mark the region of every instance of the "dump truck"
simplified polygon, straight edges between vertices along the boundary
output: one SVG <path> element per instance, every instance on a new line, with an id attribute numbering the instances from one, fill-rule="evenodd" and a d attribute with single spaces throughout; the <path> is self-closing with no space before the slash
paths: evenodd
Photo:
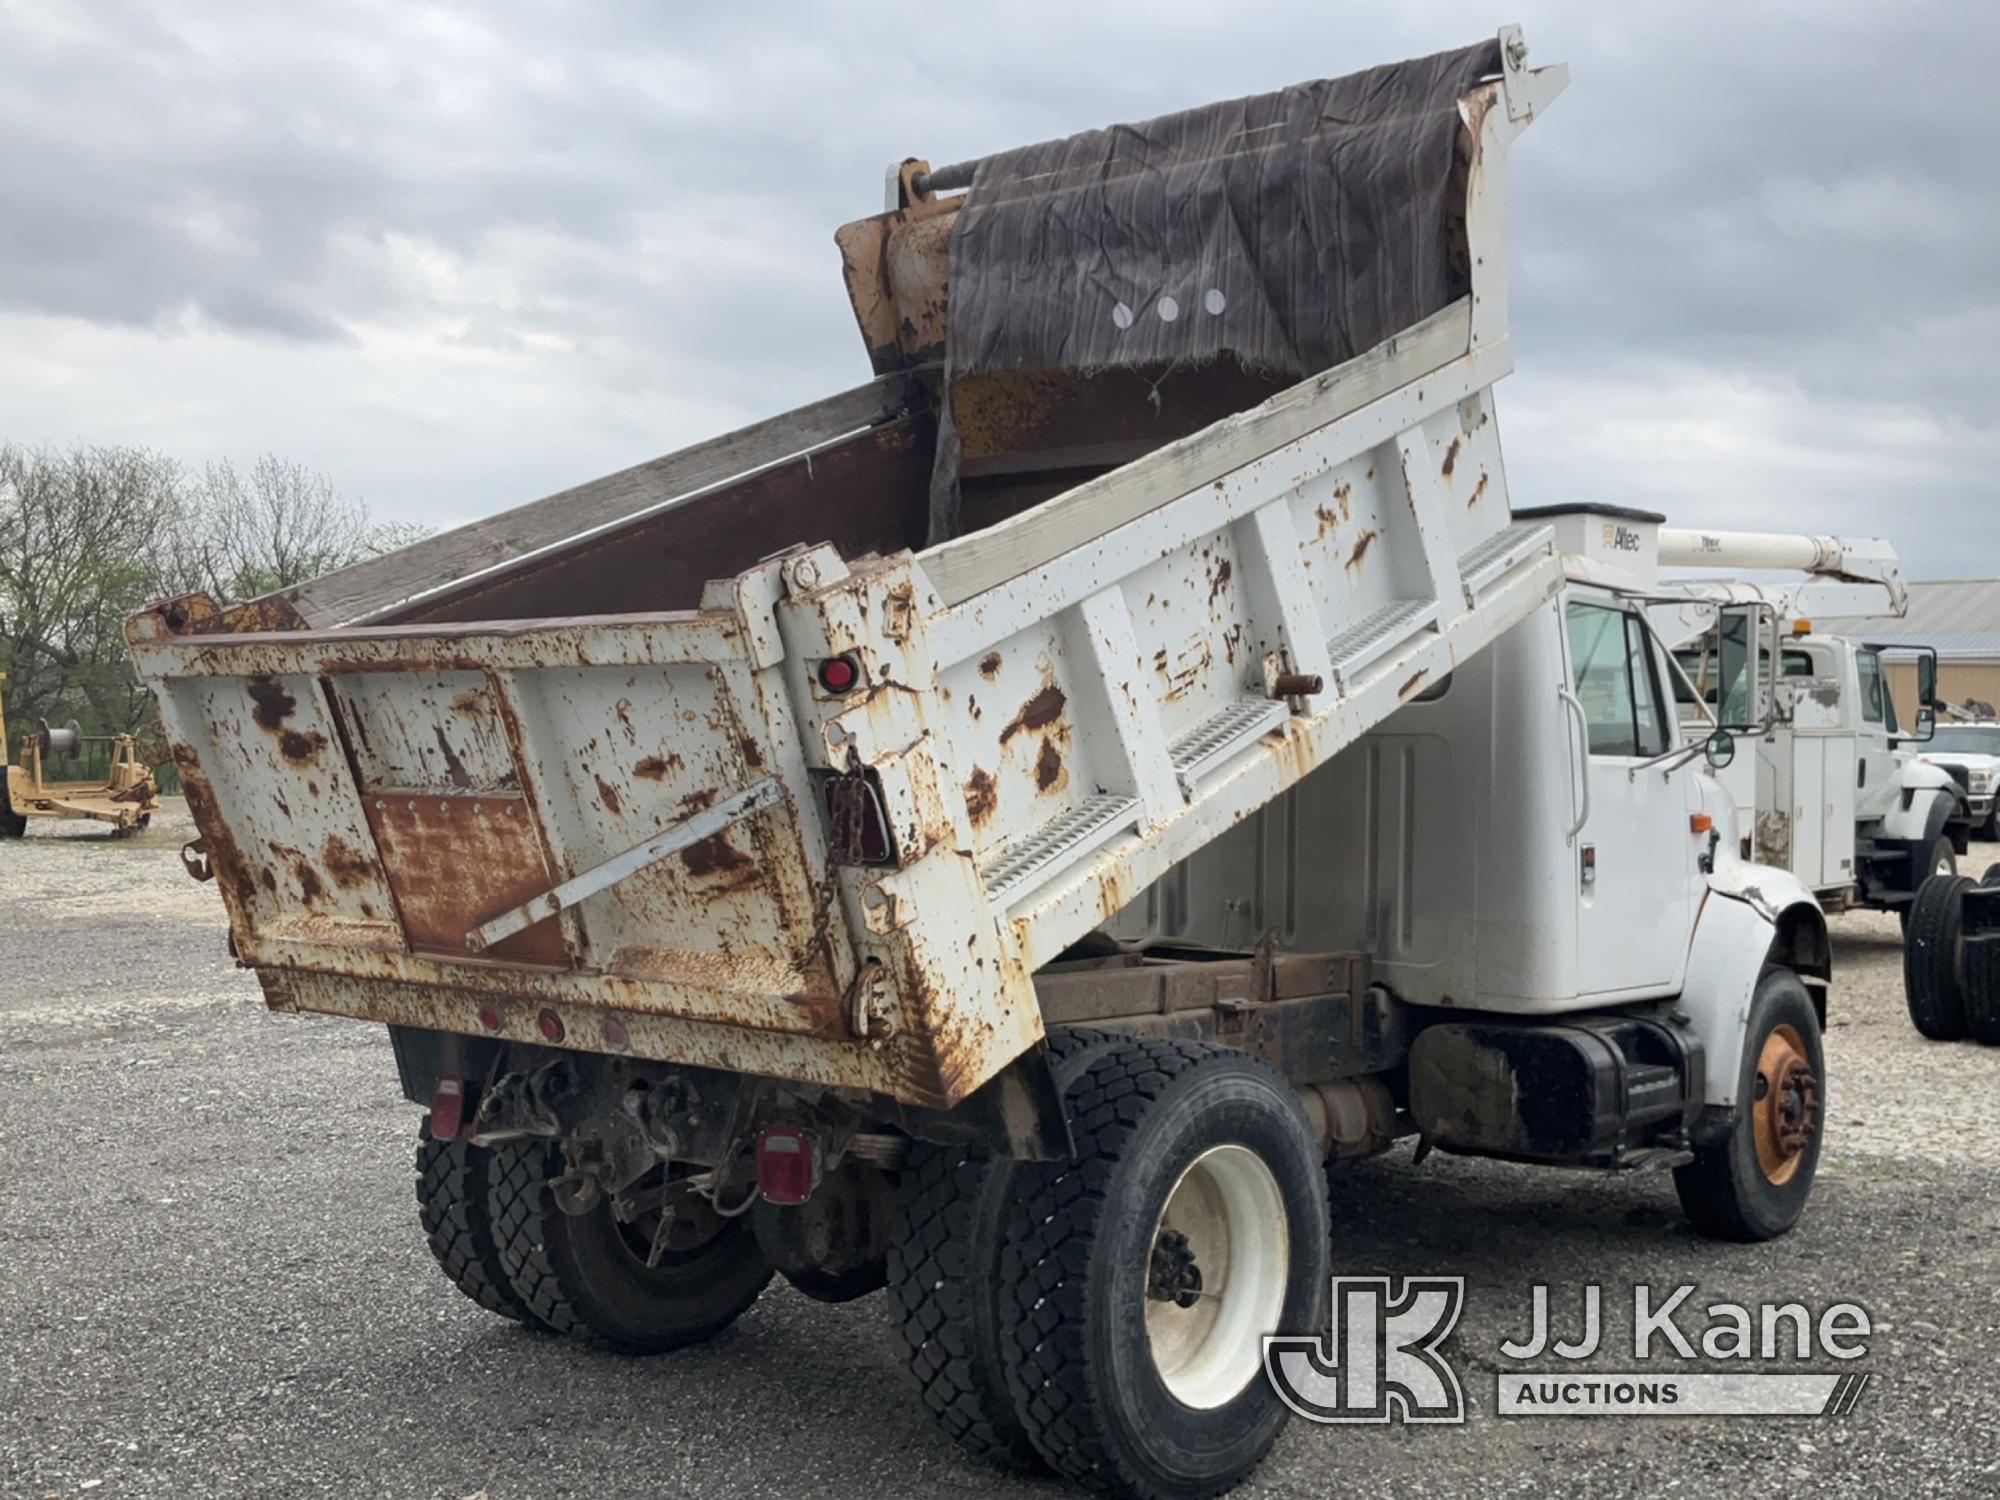
<path id="1" fill-rule="evenodd" d="M 1509 28 L 1474 48 L 945 167 L 891 167 L 886 206 L 835 236 L 875 379 L 853 391 L 245 605 L 164 600 L 129 622 L 200 832 L 185 857 L 215 885 L 271 1009 L 386 1024 L 403 1093 L 420 1107 L 419 1217 L 445 1275 L 487 1310 L 619 1351 L 654 1354 L 715 1335 L 778 1277 L 831 1302 L 879 1291 L 922 1403 L 964 1448 L 1132 1497 L 1216 1495 L 1248 1474 L 1293 1412 L 1265 1367 L 1329 1333 L 1328 1165 L 1418 1136 L 1420 1149 L 1671 1178 L 1700 1230 L 1750 1240 L 1785 1233 L 1806 1207 L 1820 1150 L 1829 951 L 1823 915 L 1798 880 L 1740 859 L 1710 762 L 1728 758 L 1728 725 L 1691 750 L 1674 735 L 1668 653 L 1616 561 L 1632 527 L 1609 516 L 1513 508 L 1492 387 L 1509 370 L 1504 193 L 1508 148 L 1565 85 Z"/>
<path id="2" fill-rule="evenodd" d="M 1918 890 L 1931 875 L 1954 875 L 1974 826 L 1971 772 L 1931 762 L 1922 752 L 1937 730 L 1936 651 L 1927 647 L 1878 645 L 1828 628 L 1843 618 L 1903 614 L 1908 593 L 1896 551 L 1886 539 L 1661 528 L 1658 565 L 1681 570 L 1795 571 L 1805 576 L 1792 582 L 1705 581 L 1697 576 L 1644 580 L 1671 601 L 1655 608 L 1655 619 L 1670 639 L 1690 638 L 1676 650 L 1682 719 L 1705 734 L 1720 701 L 1728 717 L 1757 726 L 1744 740 L 1750 752 L 1719 773 L 1738 808 L 1734 836 L 1744 858 L 1790 869 L 1812 889 L 1824 910 L 1868 909 L 1895 912 L 1906 925 Z M 1901 724 L 1885 665 L 1892 655 L 1915 661 L 1914 723 Z M 1725 603 L 1745 607 L 1730 639 L 1715 645 L 1716 609 Z"/>
<path id="3" fill-rule="evenodd" d="M 135 737 L 128 733 L 104 736 L 85 735 L 75 720 L 57 727 L 40 720 L 36 728 L 21 735 L 10 762 L 4 707 L 0 707 L 0 838 L 24 838 L 30 819 L 74 819 L 108 823 L 113 838 L 133 836 L 144 831 L 159 808 L 157 777 L 141 756 Z M 109 761 L 103 778 L 51 781 L 45 776 L 48 763 L 74 760 L 92 745 L 103 747 Z"/>

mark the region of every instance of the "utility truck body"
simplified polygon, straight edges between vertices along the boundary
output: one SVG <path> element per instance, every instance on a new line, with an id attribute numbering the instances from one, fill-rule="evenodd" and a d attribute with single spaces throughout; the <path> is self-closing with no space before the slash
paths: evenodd
<path id="1" fill-rule="evenodd" d="M 215 882 L 272 1007 L 387 1023 L 406 1093 L 427 1108 L 418 1191 L 433 1249 L 457 1286 L 493 1310 L 625 1350 L 669 1349 L 725 1327 L 776 1273 L 830 1301 L 888 1286 L 901 1351 L 939 1422 L 977 1452 L 1039 1455 L 1064 1473 L 1126 1495 L 1215 1494 L 1262 1457 L 1287 1411 L 1260 1368 L 1262 1334 L 1324 1334 L 1326 1160 L 1379 1151 L 1406 1134 L 1450 1151 L 1613 1170 L 1669 1169 L 1699 1227 L 1747 1239 L 1783 1233 L 1803 1209 L 1818 1155 L 1828 948 L 1822 914 L 1798 880 L 1739 858 L 1727 796 L 1674 731 L 1670 656 L 1619 553 L 1627 522 L 1513 507 L 1491 386 L 1506 372 L 1505 149 L 1563 87 L 1508 30 L 1482 47 L 1040 149 L 1030 165 L 892 168 L 888 211 L 840 231 L 851 300 L 879 376 L 845 395 L 234 610 L 183 597 L 135 616 L 128 638 L 160 705 L 200 834 L 187 862 Z M 1253 361 L 966 373 L 960 283 L 1008 284 L 1006 213 L 1066 192 L 1065 222 L 1139 149 L 1167 207 L 1242 166 L 1261 187 L 1329 141 L 1301 183 L 1373 164 L 1434 210 L 1446 301 L 1318 374 L 1283 384 Z M 1182 312 L 1224 320 L 1246 289 L 1107 287 L 1102 327 L 1173 341 Z M 1145 242 L 1120 205 L 1097 203 L 1089 250 Z"/>
<path id="2" fill-rule="evenodd" d="M 1926 877 L 1953 872 L 1971 826 L 1969 784 L 1921 752 L 1935 729 L 1935 652 L 1899 646 L 1894 654 L 1917 656 L 1918 723 L 1902 725 L 1884 666 L 1891 649 L 1820 628 L 1842 617 L 1903 613 L 1908 597 L 1895 551 L 1885 540 L 1664 529 L 1659 561 L 1669 568 L 1792 569 L 1809 575 L 1796 583 L 1710 583 L 1680 578 L 1657 584 L 1663 595 L 1689 603 L 1657 605 L 1654 618 L 1669 637 L 1702 632 L 1676 654 L 1686 673 L 1679 695 L 1683 723 L 1699 734 L 1721 717 L 1756 724 L 1744 755 L 1718 773 L 1737 804 L 1735 836 L 1744 857 L 1792 870 L 1831 911 L 1857 906 L 1905 913 Z M 1762 609 L 1758 620 L 1744 616 L 1738 640 L 1712 651 L 1707 634 L 1722 604 Z"/>

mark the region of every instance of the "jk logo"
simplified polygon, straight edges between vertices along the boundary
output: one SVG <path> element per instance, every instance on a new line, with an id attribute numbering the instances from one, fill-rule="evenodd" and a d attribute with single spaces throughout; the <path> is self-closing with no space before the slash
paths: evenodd
<path id="1" fill-rule="evenodd" d="M 1321 1423 L 1462 1423 L 1465 1419 L 1464 1397 L 1456 1374 L 1437 1350 L 1453 1330 L 1463 1309 L 1465 1286 L 1463 1277 L 1409 1277 L 1395 1291 L 1388 1277 L 1335 1277 L 1331 1282 L 1330 1329 L 1326 1337 L 1269 1335 L 1264 1340 L 1265 1373 L 1282 1400 L 1298 1415 Z"/>

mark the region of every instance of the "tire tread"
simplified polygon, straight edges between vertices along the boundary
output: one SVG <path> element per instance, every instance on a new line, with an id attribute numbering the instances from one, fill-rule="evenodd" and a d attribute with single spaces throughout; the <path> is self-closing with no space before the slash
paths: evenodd
<path id="1" fill-rule="evenodd" d="M 530 1312 L 513 1287 L 501 1255 L 489 1208 L 488 1182 L 491 1163 L 490 1153 L 461 1139 L 445 1142 L 433 1138 L 428 1114 L 422 1123 L 415 1161 L 415 1191 L 420 1221 L 431 1253 L 446 1276 L 465 1296 L 492 1313 L 517 1321 L 528 1321 Z"/>
<path id="2" fill-rule="evenodd" d="M 1955 970 L 1954 953 L 1958 943 L 1961 893 L 1975 884 L 1964 876 L 1927 880 L 1919 890 L 1912 907 L 1905 940 L 1904 975 L 1907 1012 L 1915 1028 L 1928 1039 L 1945 1041 L 1963 1039 L 1969 1031 L 1965 997 Z"/>

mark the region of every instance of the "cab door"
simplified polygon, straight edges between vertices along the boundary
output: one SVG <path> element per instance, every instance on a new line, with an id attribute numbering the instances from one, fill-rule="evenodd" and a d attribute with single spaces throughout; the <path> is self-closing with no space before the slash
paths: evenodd
<path id="1" fill-rule="evenodd" d="M 1862 820 L 1877 820 L 1889 814 L 1897 795 L 1896 757 L 1891 742 L 1897 731 L 1894 706 L 1886 684 L 1879 654 L 1872 650 L 1857 650 L 1853 657 L 1857 680 L 1856 705 L 1856 815 Z"/>
<path id="2" fill-rule="evenodd" d="M 1699 849 L 1690 827 L 1690 774 L 1685 766 L 1670 771 L 1650 763 L 1676 744 L 1658 651 L 1641 615 L 1611 597 L 1578 592 L 1565 601 L 1565 644 L 1574 735 L 1580 727 L 1587 742 L 1581 749 L 1588 792 L 1587 815 L 1572 838 L 1578 904 L 1578 992 L 1604 996 L 1670 993 L 1678 988 L 1684 971 Z"/>

